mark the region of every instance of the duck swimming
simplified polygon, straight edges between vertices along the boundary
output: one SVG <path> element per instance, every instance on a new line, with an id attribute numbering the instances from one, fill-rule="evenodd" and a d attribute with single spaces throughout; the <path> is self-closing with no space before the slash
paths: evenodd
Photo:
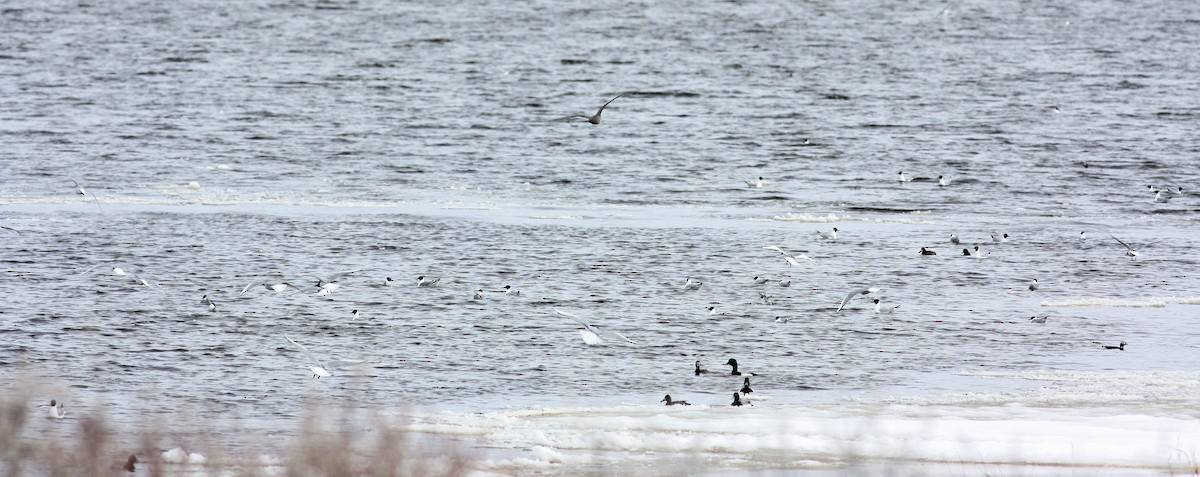
<path id="1" fill-rule="evenodd" d="M 920 255 L 937 255 L 935 251 L 931 250 L 929 250 L 925 247 L 922 247 L 920 251 Z"/>
<path id="2" fill-rule="evenodd" d="M 747 375 L 754 376 L 757 374 L 748 372 L 744 373 L 739 372 L 738 368 L 738 364 L 736 359 L 731 358 L 727 361 L 726 365 L 732 366 L 732 370 L 731 375 L 741 375 L 745 374 Z"/>
<path id="3" fill-rule="evenodd" d="M 734 392 L 733 395 L 733 402 L 730 404 L 733 406 L 743 406 L 743 403 L 740 398 L 740 394 L 738 392 Z"/>
<path id="4" fill-rule="evenodd" d="M 695 375 L 707 374 L 711 372 L 710 371 L 701 367 L 700 362 L 701 361 L 697 360 L 695 362 Z"/>
<path id="5" fill-rule="evenodd" d="M 682 400 L 678 401 L 672 400 L 671 395 L 667 395 L 659 402 L 665 402 L 667 406 L 676 405 L 681 405 L 690 406 L 690 403 Z"/>
<path id="6" fill-rule="evenodd" d="M 748 377 L 746 377 L 745 379 L 744 377 L 744 382 L 743 386 L 740 391 L 740 393 L 744 394 L 748 394 L 753 392 L 753 391 L 750 386 L 750 381 Z"/>

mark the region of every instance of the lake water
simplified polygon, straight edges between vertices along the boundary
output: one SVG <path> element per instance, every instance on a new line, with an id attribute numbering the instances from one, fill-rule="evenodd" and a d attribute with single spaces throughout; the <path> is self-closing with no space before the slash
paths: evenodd
<path id="1" fill-rule="evenodd" d="M 139 430 L 156 418 L 172 423 L 165 446 L 239 442 L 248 430 L 281 436 L 245 453 L 278 453 L 312 405 L 382 412 L 402 430 L 451 440 L 482 454 L 473 468 L 481 474 L 922 474 L 1153 474 L 1191 469 L 1200 446 L 1200 266 L 1197 191 L 1200 162 L 1200 3 L 1187 1 L 1055 3 L 923 2 L 431 2 L 17 2 L 0 10 L 0 221 L 0 234 L 0 390 L 37 386 L 30 408 L 57 397 L 74 417 L 103 411 L 116 426 Z M 365 364 L 316 380 L 286 334 L 323 359 L 362 359 Z M 571 313 L 635 341 L 585 345 L 576 324 L 554 310 Z M 731 357 L 754 376 L 752 406 L 728 406 L 741 381 L 724 363 Z M 329 296 L 317 296 L 317 278 L 350 270 Z M 591 113 L 619 93 L 597 125 L 563 116 Z M 1156 202 L 1147 185 L 1185 189 L 1167 203 Z M 846 293 L 870 285 L 879 290 L 836 311 Z M 792 267 L 771 245 L 809 256 Z M 664 393 L 694 406 L 662 407 Z M 434 287 L 416 287 L 418 275 L 441 278 Z M 280 294 L 248 283 L 297 286 Z M 1134 260 L 1110 234 L 1140 251 Z M 985 258 L 961 256 L 978 245 Z M 693 374 L 696 359 L 712 374 Z"/>

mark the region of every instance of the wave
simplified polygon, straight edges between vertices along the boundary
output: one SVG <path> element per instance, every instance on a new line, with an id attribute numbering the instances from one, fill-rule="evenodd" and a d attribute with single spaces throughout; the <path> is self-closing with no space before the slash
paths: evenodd
<path id="1" fill-rule="evenodd" d="M 804 213 L 800 214 L 789 212 L 786 214 L 773 216 L 772 220 L 787 222 L 816 223 L 824 223 L 839 222 L 849 220 L 849 216 L 845 215 L 840 217 L 833 213 L 823 216 Z"/>
<path id="2" fill-rule="evenodd" d="M 1057 301 L 1042 302 L 1040 306 L 1047 307 L 1131 307 L 1135 308 L 1148 307 L 1163 307 L 1174 304 L 1200 305 L 1200 297 L 1156 297 L 1152 297 L 1123 299 L 1119 298 L 1082 298 Z"/>

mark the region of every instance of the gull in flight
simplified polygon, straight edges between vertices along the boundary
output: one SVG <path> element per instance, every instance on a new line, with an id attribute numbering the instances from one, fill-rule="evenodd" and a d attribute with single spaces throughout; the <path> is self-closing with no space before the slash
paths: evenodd
<path id="1" fill-rule="evenodd" d="M 290 288 L 302 293 L 303 291 L 287 282 L 280 282 L 276 284 L 271 284 L 264 280 L 259 280 L 249 283 L 238 295 L 239 297 L 243 295 L 253 288 L 261 285 L 265 288 L 277 292 L 283 292 Z"/>
<path id="2" fill-rule="evenodd" d="M 1133 247 L 1125 242 L 1117 238 L 1110 233 L 1109 235 L 1115 240 L 1127 248 L 1126 255 L 1131 257 L 1131 261 L 1132 260 L 1136 259 L 1139 255 L 1138 251 Z M 1146 246 L 1152 245 L 1156 243 L 1163 241 L 1161 240 L 1157 241 L 1146 244 Z"/>
<path id="3" fill-rule="evenodd" d="M 579 330 L 581 337 L 586 344 L 591 345 L 598 345 L 604 343 L 605 340 L 600 336 L 602 332 L 612 338 L 618 338 L 633 344 L 634 341 L 623 335 L 617 332 L 609 330 L 601 330 L 598 325 L 593 325 L 583 321 L 576 315 L 556 309 L 555 312 L 576 322 L 583 326 Z"/>
<path id="4" fill-rule="evenodd" d="M 77 193 L 86 197 L 88 193 L 78 182 L 73 179 L 71 179 L 76 187 Z M 101 213 L 103 213 L 103 209 L 100 205 L 100 202 L 97 196 L 93 192 L 91 195 Z"/>
<path id="5" fill-rule="evenodd" d="M 309 369 L 314 373 L 314 378 L 328 377 L 332 375 L 329 368 L 319 360 L 304 346 L 284 335 L 286 339 L 300 349 L 308 359 L 310 363 Z M 334 362 L 346 364 L 359 364 L 365 362 L 362 360 L 334 360 Z"/>
<path id="6" fill-rule="evenodd" d="M 812 260 L 811 258 L 803 254 L 795 255 L 790 254 L 784 249 L 780 247 L 776 246 L 765 246 L 764 249 L 776 251 L 783 255 L 785 259 L 790 266 L 799 266 L 797 259 Z"/>
<path id="7" fill-rule="evenodd" d="M 611 99 L 598 109 L 594 115 L 590 116 L 579 114 L 565 117 L 560 119 L 581 118 L 587 119 L 588 122 L 594 125 L 600 124 L 602 120 L 601 114 L 607 106 L 618 98 L 621 97 L 628 93 L 621 93 Z"/>
<path id="8" fill-rule="evenodd" d="M 210 312 L 216 312 L 217 308 L 216 304 L 207 295 L 203 295 L 202 298 L 201 303 L 209 306 L 208 307 Z"/>
<path id="9" fill-rule="evenodd" d="M 317 281 L 316 285 L 319 289 L 332 291 L 339 287 L 338 281 L 342 278 L 351 274 L 361 271 L 361 269 L 352 270 L 335 273 L 326 277 L 316 277 Z"/>
<path id="10" fill-rule="evenodd" d="M 869 286 L 865 288 L 852 291 L 847 294 L 837 309 L 837 312 L 840 312 L 849 301 L 859 295 L 864 296 L 873 293 L 878 292 L 879 288 L 873 286 Z"/>

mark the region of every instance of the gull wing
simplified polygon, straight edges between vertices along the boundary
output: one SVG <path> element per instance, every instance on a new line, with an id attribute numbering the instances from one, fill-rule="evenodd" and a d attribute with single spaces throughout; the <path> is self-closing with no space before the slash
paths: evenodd
<path id="1" fill-rule="evenodd" d="M 1112 238 L 1128 249 L 1129 250 L 1133 252 L 1134 248 L 1114 236 L 1110 233 L 1110 237 Z"/>
<path id="2" fill-rule="evenodd" d="M 624 92 L 619 94 L 615 97 L 611 99 L 598 109 L 596 115 L 600 115 L 605 108 L 612 102 L 621 97 L 627 93 Z"/>
<path id="3" fill-rule="evenodd" d="M 316 359 L 314 355 L 304 346 L 288 337 L 284 335 L 287 340 L 299 348 L 312 364 L 320 367 L 325 368 L 325 365 Z"/>
<path id="4" fill-rule="evenodd" d="M 316 277 L 320 280 L 324 282 L 334 282 L 346 276 L 362 271 L 362 269 L 354 269 L 356 270 L 351 270 L 339 272 L 329 275 L 326 278 Z"/>

